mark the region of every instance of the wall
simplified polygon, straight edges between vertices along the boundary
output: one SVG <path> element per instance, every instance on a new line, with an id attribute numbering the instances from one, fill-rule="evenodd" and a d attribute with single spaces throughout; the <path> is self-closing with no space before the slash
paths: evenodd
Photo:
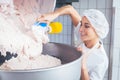
<path id="1" fill-rule="evenodd" d="M 112 56 L 113 56 L 112 71 L 112 79 L 110 80 L 120 80 L 120 1 L 118 0 L 113 0 L 114 13 L 113 18 L 114 20 L 113 29 L 112 33 L 113 31 L 113 41 L 112 42 L 114 43 L 112 45 L 114 46 L 112 46 L 113 50 L 112 52 L 113 52 Z"/>
<path id="2" fill-rule="evenodd" d="M 52 42 L 62 43 L 70 45 L 72 44 L 72 25 L 71 20 L 69 16 L 61 16 L 54 21 L 56 21 L 61 22 L 63 26 L 63 29 L 61 33 L 59 34 L 49 34 L 50 40 Z"/>

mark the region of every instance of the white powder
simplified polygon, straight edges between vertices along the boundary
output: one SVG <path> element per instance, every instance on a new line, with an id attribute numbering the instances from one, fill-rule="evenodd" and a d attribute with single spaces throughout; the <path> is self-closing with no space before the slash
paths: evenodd
<path id="1" fill-rule="evenodd" d="M 18 13 L 21 15 L 16 15 L 15 10 L 14 12 L 12 8 L 13 13 L 10 13 L 6 11 L 4 11 L 8 13 L 7 14 L 3 12 L 0 11 L 0 51 L 2 55 L 6 56 L 6 52 L 8 51 L 12 53 L 17 53 L 18 55 L 15 59 L 13 56 L 13 58 L 7 61 L 6 59 L 5 63 L 0 66 L 0 69 L 11 70 L 18 70 L 31 69 L 46 68 L 61 65 L 61 61 L 58 59 L 54 57 L 47 55 L 45 55 L 41 54 L 43 45 L 41 44 L 46 43 L 49 41 L 47 34 L 42 30 L 38 30 L 36 29 L 32 30 L 32 25 L 37 17 L 39 15 L 36 13 L 24 13 L 24 16 L 23 13 Z M 10 8 L 6 9 L 7 10 Z M 17 0 L 19 1 L 21 0 Z M 32 15 L 32 19 L 31 17 Z M 35 31 L 37 30 L 37 32 Z"/>

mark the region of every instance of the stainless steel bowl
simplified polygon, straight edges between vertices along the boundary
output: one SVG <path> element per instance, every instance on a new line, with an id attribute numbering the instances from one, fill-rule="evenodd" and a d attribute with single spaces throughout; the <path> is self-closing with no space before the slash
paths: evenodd
<path id="1" fill-rule="evenodd" d="M 10 71 L 0 70 L 0 80 L 79 80 L 80 78 L 80 61 L 81 53 L 76 50 L 77 49 L 73 47 L 68 45 L 56 43 L 48 43 L 43 46 L 43 54 L 48 54 L 52 56 L 54 56 L 58 58 L 62 61 L 62 65 L 60 66 L 48 68 L 39 69 L 27 70 L 14 70 Z"/>

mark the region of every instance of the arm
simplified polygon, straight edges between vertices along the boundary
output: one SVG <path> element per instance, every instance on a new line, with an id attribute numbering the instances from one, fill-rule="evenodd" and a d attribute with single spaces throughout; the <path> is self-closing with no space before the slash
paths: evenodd
<path id="1" fill-rule="evenodd" d="M 92 67 L 92 71 L 91 69 L 89 73 L 88 74 L 88 69 L 86 63 L 87 63 L 87 59 L 89 55 L 90 54 L 83 54 L 82 58 L 81 69 L 81 80 L 103 80 L 104 75 L 108 67 L 108 63 L 107 60 L 103 59 L 97 60 L 100 58 L 94 60 L 98 63 L 94 63 L 94 61 L 92 62 L 96 65 Z M 97 56 L 96 55 L 96 57 L 97 57 Z"/>
<path id="2" fill-rule="evenodd" d="M 78 13 L 71 5 L 66 5 L 68 6 L 64 6 L 60 8 L 59 8 L 53 12 L 41 15 L 38 19 L 40 21 L 46 21 L 44 20 L 48 21 L 52 21 L 59 16 L 64 15 L 69 15 L 71 18 L 74 25 L 77 26 L 77 24 L 81 21 L 81 17 Z"/>
<path id="3" fill-rule="evenodd" d="M 83 57 L 81 67 L 81 80 L 90 80 L 90 78 L 88 73 L 87 64 L 86 66 L 86 61 Z"/>
<path id="4" fill-rule="evenodd" d="M 82 56 L 81 65 L 81 80 L 90 80 L 90 75 L 88 74 L 87 63 L 88 54 L 85 54 L 83 51 L 82 47 L 80 46 L 78 46 L 77 49 L 78 51 L 82 52 Z"/>

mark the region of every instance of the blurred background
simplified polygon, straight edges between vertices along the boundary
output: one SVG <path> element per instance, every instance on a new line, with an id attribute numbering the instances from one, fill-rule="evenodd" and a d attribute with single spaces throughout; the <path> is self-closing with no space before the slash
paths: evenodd
<path id="1" fill-rule="evenodd" d="M 104 46 L 106 51 L 109 58 L 109 68 L 105 75 L 104 80 L 120 80 L 120 0 L 57 0 L 56 8 L 60 7 L 64 5 L 70 4 L 77 10 L 80 15 L 84 10 L 94 8 L 92 9 L 97 9 L 103 12 L 105 15 L 108 21 L 110 26 L 109 26 L 110 28 L 108 36 L 103 40 Z M 50 39 L 50 42 L 53 42 L 62 43 L 74 46 L 75 45 L 74 42 L 74 28 L 71 21 L 70 17 L 65 15 L 66 16 L 61 16 L 56 19 L 55 21 L 58 21 L 62 23 L 63 25 L 63 29 L 62 33 L 58 34 L 51 34 L 49 35 Z"/>

